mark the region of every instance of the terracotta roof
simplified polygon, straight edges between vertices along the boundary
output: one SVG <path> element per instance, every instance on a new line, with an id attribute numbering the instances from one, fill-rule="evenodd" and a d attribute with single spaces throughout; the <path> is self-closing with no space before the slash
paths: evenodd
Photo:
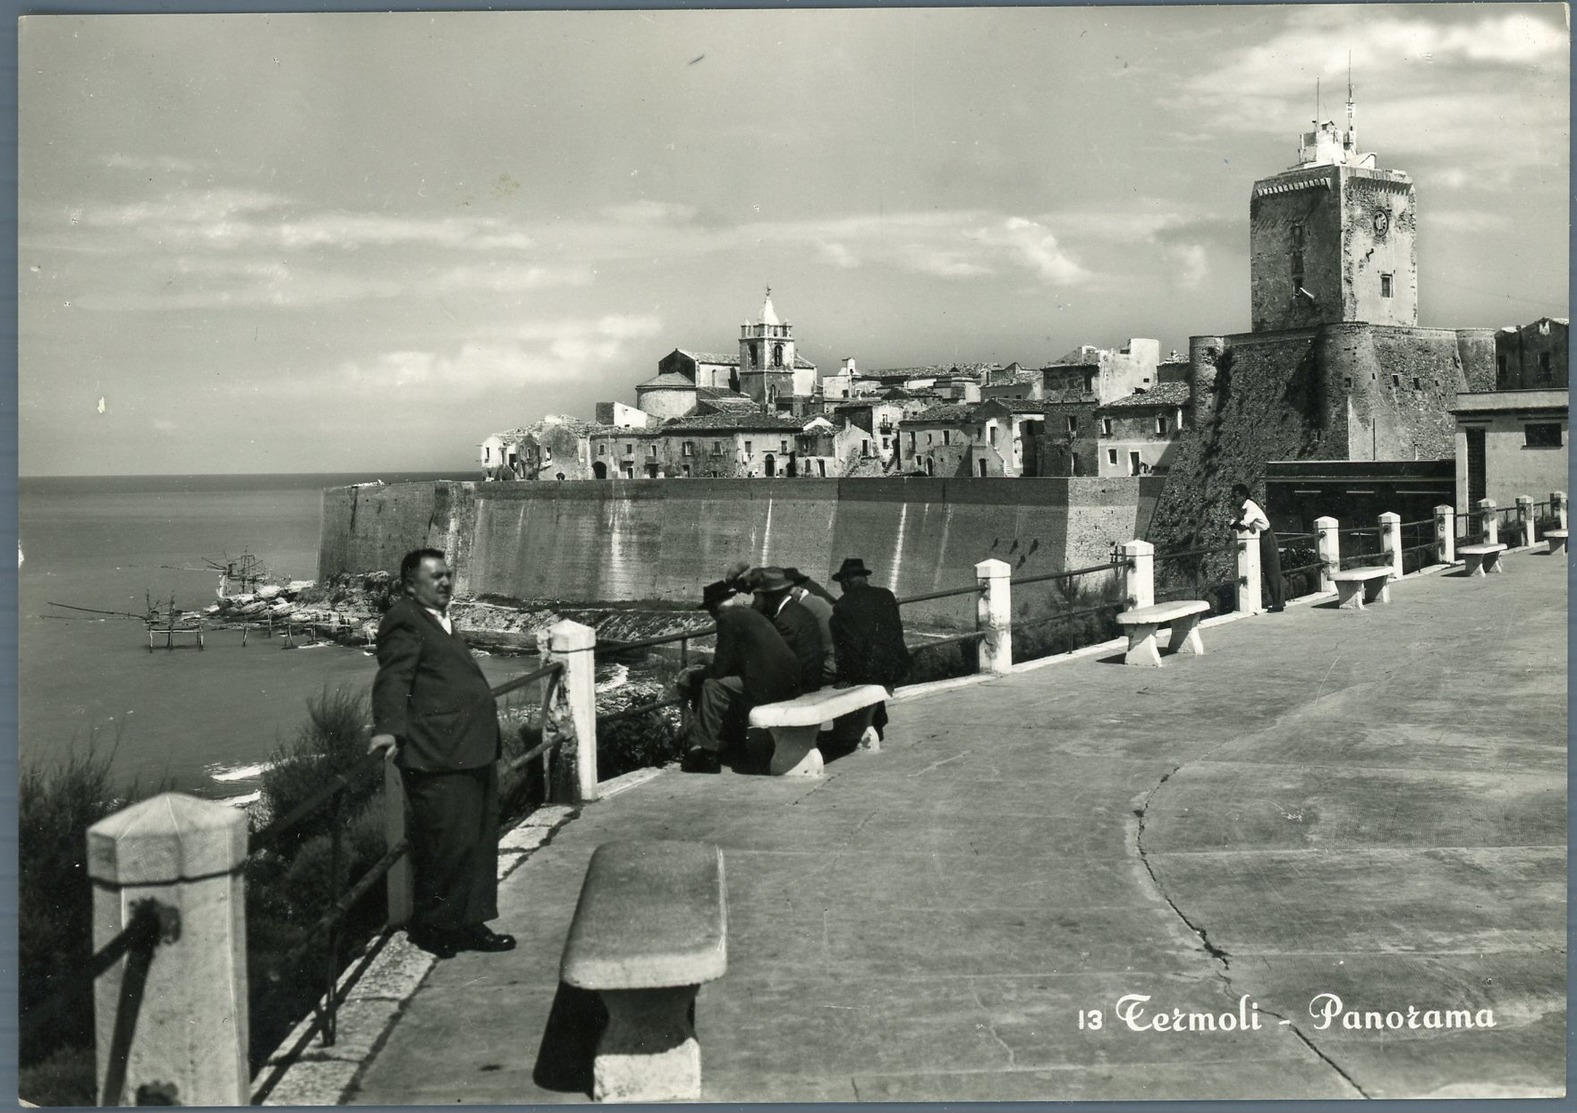
<path id="1" fill-rule="evenodd" d="M 916 415 L 904 419 L 900 422 L 905 425 L 920 424 L 936 424 L 940 423 L 957 424 L 972 420 L 975 416 L 976 404 L 962 405 L 954 404 L 934 406 Z"/>
<path id="2" fill-rule="evenodd" d="M 801 428 L 800 422 L 792 418 L 785 419 L 773 414 L 725 412 L 727 413 L 698 414 L 671 419 L 661 427 L 661 432 L 680 432 L 694 430 L 781 431 L 798 432 Z"/>
<path id="3" fill-rule="evenodd" d="M 695 382 L 687 376 L 676 372 L 668 372 L 656 376 L 637 385 L 636 390 L 649 389 L 687 389 L 693 391 L 697 389 Z"/>
<path id="4" fill-rule="evenodd" d="M 1156 406 L 1171 408 L 1186 404 L 1189 400 L 1189 390 L 1186 383 L 1162 383 L 1146 391 L 1139 391 L 1106 404 L 1102 409 L 1129 408 Z"/>
<path id="5" fill-rule="evenodd" d="M 675 349 L 680 354 L 685 355 L 699 363 L 739 366 L 740 359 L 737 352 L 728 355 L 723 354 L 695 351 L 684 349 Z"/>

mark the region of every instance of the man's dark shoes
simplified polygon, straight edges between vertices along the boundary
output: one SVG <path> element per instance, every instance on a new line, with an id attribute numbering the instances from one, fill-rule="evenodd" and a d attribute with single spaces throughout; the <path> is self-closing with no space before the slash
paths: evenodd
<path id="1" fill-rule="evenodd" d="M 517 946 L 514 936 L 495 932 L 483 925 L 476 925 L 454 934 L 452 938 L 458 950 L 485 952 L 502 952 L 512 950 Z"/>
<path id="2" fill-rule="evenodd" d="M 681 762 L 681 771 L 692 773 L 708 773 L 715 774 L 720 772 L 721 764 L 718 754 L 703 747 L 697 746 L 687 750 Z"/>
<path id="3" fill-rule="evenodd" d="M 412 945 L 441 959 L 453 958 L 458 949 L 451 933 L 433 929 L 409 928 L 407 932 L 407 938 Z"/>

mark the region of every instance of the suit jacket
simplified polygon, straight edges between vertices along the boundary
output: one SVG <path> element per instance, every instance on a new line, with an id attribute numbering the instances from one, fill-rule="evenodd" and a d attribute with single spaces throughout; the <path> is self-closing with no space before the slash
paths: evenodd
<path id="1" fill-rule="evenodd" d="M 823 680 L 834 677 L 836 672 L 836 660 L 830 628 L 830 622 L 834 603 L 815 594 L 809 594 L 795 601 L 810 612 L 817 624 L 823 651 Z"/>
<path id="2" fill-rule="evenodd" d="M 794 698 L 799 695 L 799 661 L 770 621 L 750 606 L 737 605 L 723 608 L 718 612 L 716 652 L 706 674 L 714 679 L 735 676 L 742 678 L 746 699 L 752 706 Z"/>
<path id="3" fill-rule="evenodd" d="M 867 585 L 847 590 L 835 604 L 830 622 L 837 664 L 837 679 L 854 683 L 878 683 L 892 689 L 907 676 L 910 665 L 909 653 L 904 644 L 902 622 L 895 596 L 886 589 Z"/>
<path id="4" fill-rule="evenodd" d="M 502 748 L 495 701 L 489 684 L 458 631 L 446 633 L 438 620 L 411 598 L 397 600 L 381 621 L 377 637 L 378 672 L 373 685 L 374 734 L 394 734 L 401 745 L 395 762 L 403 768 L 432 772 L 480 768 L 498 760 Z"/>
<path id="5" fill-rule="evenodd" d="M 797 659 L 800 694 L 816 691 L 822 686 L 826 647 L 820 626 L 813 612 L 799 601 L 789 598 L 771 618 L 771 622 Z"/>

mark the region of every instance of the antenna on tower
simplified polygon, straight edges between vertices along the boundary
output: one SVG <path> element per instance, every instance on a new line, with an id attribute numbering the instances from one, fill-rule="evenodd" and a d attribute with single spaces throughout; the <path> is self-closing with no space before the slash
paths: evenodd
<path id="1" fill-rule="evenodd" d="M 1317 74 L 1316 81 L 1316 114 L 1314 120 L 1315 126 L 1317 130 L 1320 124 L 1321 108 L 1320 85 L 1320 79 Z"/>
<path id="2" fill-rule="evenodd" d="M 1355 105 L 1353 92 L 1351 51 L 1349 49 L 1348 68 L 1347 126 L 1346 142 L 1355 155 L 1357 151 L 1357 143 L 1355 121 Z"/>

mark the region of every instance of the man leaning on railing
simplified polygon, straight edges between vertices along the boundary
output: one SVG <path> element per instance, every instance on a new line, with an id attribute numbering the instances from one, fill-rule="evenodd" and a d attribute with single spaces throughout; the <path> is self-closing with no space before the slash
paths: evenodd
<path id="1" fill-rule="evenodd" d="M 410 838 L 414 879 L 414 906 L 408 936 L 415 945 L 444 959 L 460 950 L 501 952 L 515 947 L 514 937 L 493 932 L 485 924 L 496 916 L 499 809 L 497 761 L 501 754 L 501 738 L 492 688 L 447 614 L 453 587 L 444 554 L 431 548 L 407 553 L 399 571 L 405 595 L 384 616 L 377 635 L 378 672 L 373 684 L 373 733 L 368 752 L 394 756 L 413 817 Z"/>

